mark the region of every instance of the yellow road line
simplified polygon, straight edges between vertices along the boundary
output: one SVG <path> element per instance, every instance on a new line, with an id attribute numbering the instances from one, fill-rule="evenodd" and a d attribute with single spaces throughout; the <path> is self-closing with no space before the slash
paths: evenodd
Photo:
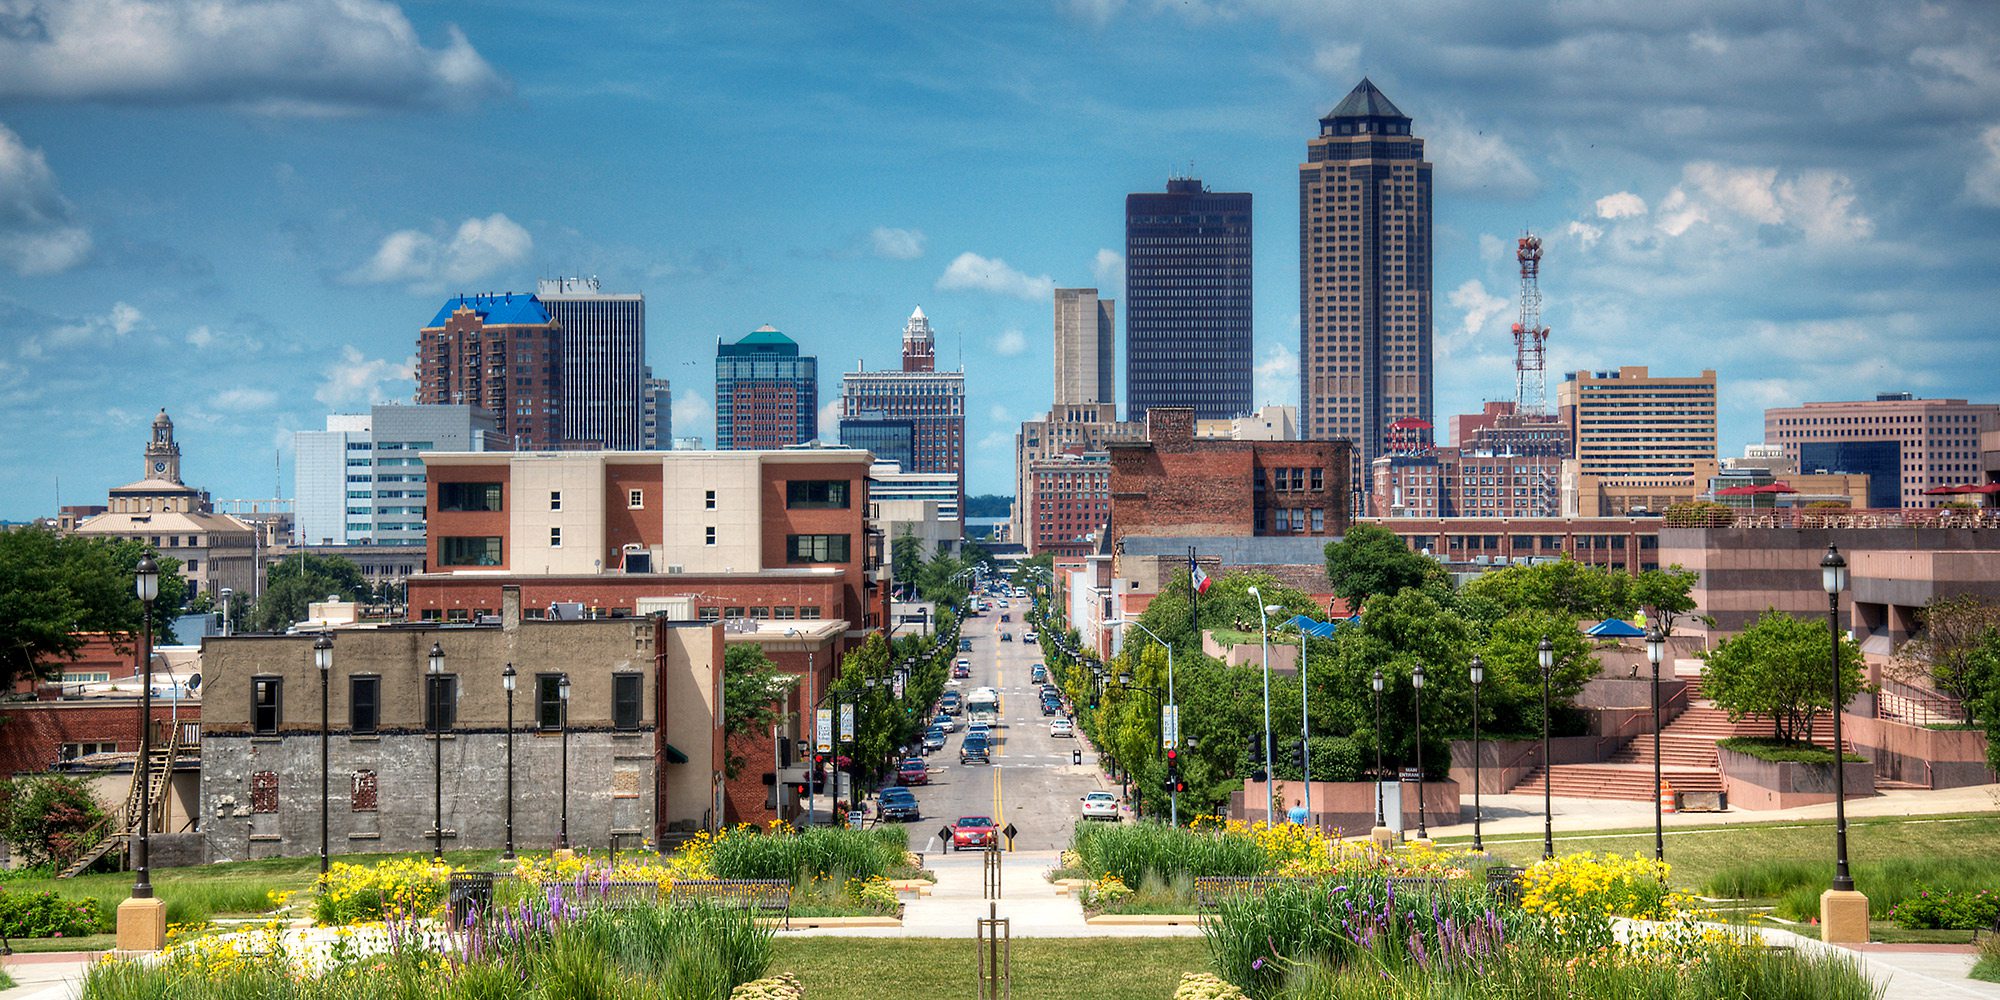
<path id="1" fill-rule="evenodd" d="M 993 816 L 996 827 L 1003 825 L 1002 820 L 1002 790 L 1001 771 L 996 767 L 993 771 L 994 784 L 993 791 Z"/>

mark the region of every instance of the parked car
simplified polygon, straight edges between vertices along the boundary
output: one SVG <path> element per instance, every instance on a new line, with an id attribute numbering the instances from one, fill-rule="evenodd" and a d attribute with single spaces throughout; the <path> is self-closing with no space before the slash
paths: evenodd
<path id="1" fill-rule="evenodd" d="M 946 691 L 940 700 L 940 707 L 943 712 L 953 715 L 961 714 L 963 710 L 962 698 L 957 691 Z"/>
<path id="2" fill-rule="evenodd" d="M 985 848 L 994 842 L 997 833 L 994 822 L 991 818 L 983 816 L 966 816 L 958 819 L 952 826 L 952 846 L 956 849 Z"/>
<path id="3" fill-rule="evenodd" d="M 969 665 L 962 662 L 953 666 L 951 673 L 952 679 L 969 679 L 971 675 L 971 670 Z"/>
<path id="4" fill-rule="evenodd" d="M 1043 698 L 1040 702 L 1041 714 L 1044 716 L 1049 716 L 1057 714 L 1060 709 L 1060 702 L 1056 700 L 1047 698 Z"/>
<path id="5" fill-rule="evenodd" d="M 1037 641 L 1037 633 L 1033 631 L 1029 631 L 1024 634 L 1023 640 L 1024 642 L 1033 643 Z"/>
<path id="6" fill-rule="evenodd" d="M 898 780 L 905 786 L 929 783 L 927 763 L 919 758 L 912 758 L 903 761 L 898 767 Z"/>
<path id="7" fill-rule="evenodd" d="M 1067 719 L 1056 719 L 1050 725 L 1050 737 L 1065 737 L 1074 738 L 1075 732 L 1073 722 Z"/>
<path id="8" fill-rule="evenodd" d="M 1045 664 L 1037 663 L 1031 669 L 1031 682 L 1038 684 L 1042 684 L 1046 682 L 1047 678 L 1047 670 Z"/>
<path id="9" fill-rule="evenodd" d="M 968 735 L 961 745 L 959 756 L 961 764 L 980 763 L 991 764 L 989 745 L 986 740 Z"/>
<path id="10" fill-rule="evenodd" d="M 922 818 L 919 804 L 914 794 L 904 787 L 892 786 L 882 790 L 880 797 L 880 819 L 885 820 L 917 821 Z"/>
<path id="11" fill-rule="evenodd" d="M 1081 818 L 1086 819 L 1099 819 L 1117 821 L 1121 818 L 1118 800 L 1112 793 L 1105 791 L 1092 791 L 1082 797 Z"/>
<path id="12" fill-rule="evenodd" d="M 921 750 L 926 754 L 943 748 L 947 742 L 947 736 L 941 728 L 933 727 L 923 735 L 921 742 Z"/>

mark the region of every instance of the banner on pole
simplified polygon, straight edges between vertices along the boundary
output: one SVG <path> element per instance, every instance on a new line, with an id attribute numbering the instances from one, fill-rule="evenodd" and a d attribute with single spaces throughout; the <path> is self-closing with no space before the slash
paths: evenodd
<path id="1" fill-rule="evenodd" d="M 816 711 L 816 753 L 827 753 L 832 751 L 833 729 L 833 714 L 831 708 L 821 708 Z"/>
<path id="2" fill-rule="evenodd" d="M 840 708 L 840 725 L 841 739 L 846 742 L 853 742 L 855 738 L 855 706 L 851 703 L 843 703 Z"/>

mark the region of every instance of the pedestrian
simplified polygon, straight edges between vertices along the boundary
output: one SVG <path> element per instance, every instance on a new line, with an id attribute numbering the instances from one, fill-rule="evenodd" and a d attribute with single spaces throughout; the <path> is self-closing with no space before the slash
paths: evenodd
<path id="1" fill-rule="evenodd" d="M 1295 799 L 1293 803 L 1287 812 L 1288 820 L 1292 825 L 1305 825 L 1309 818 L 1308 811 L 1300 800 Z"/>

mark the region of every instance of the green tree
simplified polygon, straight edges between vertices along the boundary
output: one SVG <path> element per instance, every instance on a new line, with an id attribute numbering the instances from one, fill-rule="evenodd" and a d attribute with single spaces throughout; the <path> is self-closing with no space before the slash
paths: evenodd
<path id="1" fill-rule="evenodd" d="M 924 562 L 923 543 L 913 532 L 906 530 L 892 539 L 892 574 L 895 584 L 900 587 L 915 587 Z"/>
<path id="2" fill-rule="evenodd" d="M 1918 613 L 1919 634 L 1898 651 L 1897 670 L 1904 676 L 1924 680 L 1937 689 L 1960 700 L 1966 708 L 1968 722 L 1973 722 L 1972 708 L 1997 681 L 1985 652 L 1994 648 L 1996 636 L 2000 636 L 2000 605 L 1973 594 L 1936 598 Z"/>
<path id="3" fill-rule="evenodd" d="M 0 834 L 29 866 L 47 865 L 59 868 L 69 864 L 104 836 L 99 828 L 106 816 L 81 780 L 62 776 L 43 776 L 10 780 L 0 792 Z"/>
<path id="4" fill-rule="evenodd" d="M 74 659 L 85 633 L 131 634 L 139 629 L 143 610 L 134 590 L 134 571 L 146 548 L 138 541 L 74 535 L 63 536 L 45 528 L 0 532 L 0 687 L 11 687 L 17 679 L 42 676 L 60 668 L 61 661 Z M 171 619 L 187 602 L 190 591 L 177 559 L 156 555 L 161 587 L 154 607 L 153 626 L 155 642 L 172 642 Z"/>
<path id="5" fill-rule="evenodd" d="M 792 678 L 767 656 L 761 646 L 752 642 L 726 646 L 723 682 L 724 733 L 726 738 L 764 733 L 779 716 L 779 706 L 791 686 Z M 732 750 L 727 750 L 725 759 L 728 775 L 735 777 L 744 760 Z"/>
<path id="6" fill-rule="evenodd" d="M 1802 741 L 1809 737 L 1814 716 L 1834 706 L 1830 633 L 1824 623 L 1769 610 L 1745 630 L 1706 653 L 1704 691 L 1736 721 L 1753 714 L 1771 717 L 1776 739 Z M 1839 669 L 1843 704 L 1862 688 L 1860 648 L 1844 637 L 1840 642 Z"/>
<path id="7" fill-rule="evenodd" d="M 271 565 L 267 571 L 265 587 L 251 614 L 252 625 L 258 631 L 279 632 L 307 618 L 310 603 L 325 601 L 330 597 L 366 603 L 374 593 L 355 562 L 342 557 L 302 553 L 294 553 Z"/>
<path id="8" fill-rule="evenodd" d="M 1968 715 L 1983 721 L 1987 740 L 1986 749 L 1989 767 L 2000 771 L 2000 630 L 1986 633 L 1979 648 L 1970 659 L 1969 667 L 1982 673 L 1986 679 L 1981 692 L 1967 703 Z"/>
<path id="9" fill-rule="evenodd" d="M 1335 593 L 1353 603 L 1378 595 L 1391 594 L 1444 579 L 1443 569 L 1435 561 L 1413 550 L 1395 533 L 1376 525 L 1355 525 L 1342 538 L 1325 546 L 1326 572 Z"/>
<path id="10" fill-rule="evenodd" d="M 1578 619 L 1622 618 L 1630 614 L 1632 578 L 1623 572 L 1582 564 L 1566 557 L 1553 562 L 1524 566 L 1512 566 L 1483 574 L 1461 587 L 1460 596 L 1471 602 L 1482 602 L 1504 613 L 1520 610 L 1534 610 L 1568 618 L 1571 624 L 1564 629 L 1572 632 Z"/>
<path id="11" fill-rule="evenodd" d="M 1576 627 L 1576 620 L 1566 613 L 1526 608 L 1512 612 L 1491 626 L 1480 651 L 1486 666 L 1486 681 L 1481 693 L 1482 731 L 1488 734 L 1525 734 L 1539 732 L 1542 721 L 1543 676 L 1539 663 L 1540 639 L 1548 637 L 1553 647 L 1553 666 L 1548 677 L 1552 731 L 1567 735 L 1557 710 L 1569 707 L 1586 682 L 1599 673 L 1599 663 L 1591 653 L 1591 645 Z"/>
<path id="12" fill-rule="evenodd" d="M 1699 579 L 1699 574 L 1675 564 L 1667 568 L 1642 571 L 1631 583 L 1628 594 L 1633 604 L 1646 613 L 1649 621 L 1659 624 L 1665 633 L 1671 635 L 1677 621 L 1692 614 L 1697 609 L 1691 591 Z"/>

